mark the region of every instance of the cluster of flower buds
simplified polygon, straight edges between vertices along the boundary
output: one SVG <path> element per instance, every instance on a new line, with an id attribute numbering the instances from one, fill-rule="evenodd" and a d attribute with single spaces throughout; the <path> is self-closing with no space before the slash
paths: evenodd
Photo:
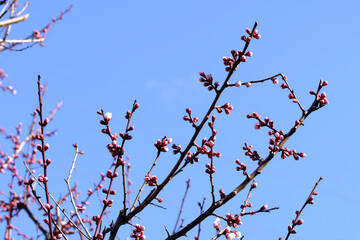
<path id="1" fill-rule="evenodd" d="M 246 117 L 249 119 L 254 118 L 258 120 L 262 118 L 261 117 L 258 113 L 254 112 L 252 114 L 248 114 Z"/>
<path id="2" fill-rule="evenodd" d="M 212 137 L 214 138 L 217 133 L 217 131 L 218 130 L 214 129 L 214 123 L 216 119 L 216 117 L 214 114 L 211 118 L 211 121 L 208 122 L 208 125 L 212 132 Z"/>
<path id="3" fill-rule="evenodd" d="M 127 140 L 131 140 L 132 138 L 132 136 L 127 132 L 124 133 L 120 132 L 119 135 L 122 139 Z M 134 130 L 134 127 L 132 126 L 128 129 L 130 132 L 133 128 Z M 131 129 L 130 131 L 129 129 L 130 129 Z"/>
<path id="4" fill-rule="evenodd" d="M 112 144 L 108 144 L 107 147 L 107 148 L 111 154 L 114 158 L 117 156 L 121 156 L 123 155 L 125 151 L 124 148 L 121 147 L 121 145 L 117 145 L 117 141 L 113 139 Z M 114 136 L 115 135 L 117 139 L 117 134 L 112 135 Z M 121 164 L 119 163 L 119 165 L 123 165 Z"/>
<path id="5" fill-rule="evenodd" d="M 240 207 L 241 209 L 245 209 L 247 207 L 252 207 L 253 206 L 252 203 L 246 203 L 245 205 L 241 205 Z M 255 211 L 250 211 L 250 214 L 253 214 L 251 213 Z"/>
<path id="6" fill-rule="evenodd" d="M 159 150 L 157 151 L 163 152 L 167 152 L 168 150 L 168 148 L 166 146 L 172 142 L 172 138 L 168 138 L 164 137 L 162 140 L 158 139 L 154 144 L 154 146 Z"/>
<path id="7" fill-rule="evenodd" d="M 108 112 L 103 115 L 103 120 L 100 120 L 100 124 L 103 125 L 108 125 L 109 123 L 112 119 L 112 113 Z M 102 115 L 102 112 L 100 111 L 96 112 L 101 115 Z"/>
<path id="8" fill-rule="evenodd" d="M 35 178 L 32 177 L 28 180 L 24 181 L 25 186 L 26 185 L 30 185 L 34 183 L 35 182 Z"/>
<path id="9" fill-rule="evenodd" d="M 207 155 L 210 159 L 215 156 L 219 158 L 221 155 L 221 153 L 220 152 L 216 152 L 213 150 L 212 149 L 215 144 L 216 138 L 215 136 L 211 136 L 209 140 L 208 141 L 205 137 L 202 141 L 202 146 L 197 146 L 197 152 L 198 154 L 202 154 Z"/>
<path id="10" fill-rule="evenodd" d="M 329 103 L 326 97 L 326 93 L 324 91 L 323 94 L 322 92 L 318 98 L 320 107 L 321 107 L 328 104 Z"/>
<path id="11" fill-rule="evenodd" d="M 256 39 L 260 39 L 261 37 L 261 35 L 257 32 L 259 31 L 255 29 L 253 35 L 254 38 Z M 250 29 L 246 29 L 246 33 L 248 34 L 251 35 L 251 30 Z M 249 39 L 250 36 L 246 39 L 249 41 L 251 40 L 251 38 Z"/>
<path id="12" fill-rule="evenodd" d="M 38 124 L 43 127 L 44 127 L 49 123 L 50 119 L 49 118 L 45 118 L 47 119 L 43 120 L 43 122 L 39 121 Z"/>
<path id="13" fill-rule="evenodd" d="M 283 89 L 289 89 L 289 87 L 287 81 L 287 76 L 282 74 L 280 74 L 282 78 L 282 80 L 285 82 L 281 84 L 280 87 Z"/>
<path id="14" fill-rule="evenodd" d="M 46 167 L 50 165 L 51 163 L 51 159 L 46 159 L 46 160 L 44 165 L 42 161 L 41 164 L 42 166 L 46 166 Z"/>
<path id="15" fill-rule="evenodd" d="M 326 97 L 327 97 L 325 92 L 324 92 L 320 94 L 317 94 L 316 99 L 317 100 L 319 101 L 319 107 L 322 107 L 328 104 L 329 104 L 329 103 Z M 321 87 L 326 86 L 329 84 L 327 83 L 329 82 L 325 81 L 321 83 Z M 308 92 L 312 95 L 316 95 L 316 93 L 312 90 L 311 90 Z"/>
<path id="16" fill-rule="evenodd" d="M 112 120 L 112 113 L 108 112 L 105 114 L 104 115 L 102 109 L 101 111 L 97 111 L 97 112 L 99 115 L 103 115 L 103 120 L 100 120 L 100 124 L 103 125 L 107 126 L 107 128 L 103 129 L 101 129 L 101 132 L 105 134 L 110 134 L 110 131 L 108 127 L 109 122 Z"/>
<path id="17" fill-rule="evenodd" d="M 260 128 L 265 126 L 272 129 L 274 125 L 273 121 L 272 121 L 268 118 L 267 117 L 263 120 L 259 119 L 258 121 L 259 121 L 257 124 L 256 123 L 254 127 L 256 130 L 260 129 Z"/>
<path id="18" fill-rule="evenodd" d="M 222 110 L 223 108 L 224 110 L 227 115 L 231 113 L 231 110 L 233 110 L 233 106 L 231 105 L 229 104 L 231 103 L 227 103 L 222 106 L 215 106 L 215 108 L 219 114 L 220 112 L 221 114 Z"/>
<path id="19" fill-rule="evenodd" d="M 136 240 L 145 240 L 146 238 L 146 236 L 144 234 L 145 226 L 142 226 L 138 224 L 137 225 L 136 223 L 135 228 L 130 236 L 132 238 Z"/>
<path id="20" fill-rule="evenodd" d="M 284 132 L 282 130 L 278 132 L 279 131 L 272 131 L 272 130 L 268 132 L 269 137 L 270 136 L 274 136 L 274 138 L 272 137 L 270 138 L 269 143 L 269 149 L 276 152 L 281 150 L 280 149 L 278 146 L 280 143 L 284 138 Z"/>
<path id="21" fill-rule="evenodd" d="M 106 177 L 112 179 L 110 178 L 114 178 L 118 177 L 118 172 L 114 172 L 113 174 L 112 170 L 108 169 L 107 172 Z"/>
<path id="22" fill-rule="evenodd" d="M 236 160 L 236 164 L 240 165 L 236 167 L 236 170 L 239 171 L 243 171 L 243 175 L 247 175 L 246 168 L 248 167 L 243 163 L 239 161 L 241 160 L 237 159 Z"/>
<path id="23" fill-rule="evenodd" d="M 295 226 L 298 225 L 302 225 L 304 221 L 301 219 L 300 219 L 296 221 L 294 220 L 292 220 L 292 224 Z"/>
<path id="24" fill-rule="evenodd" d="M 241 233 L 238 231 L 231 231 L 230 227 L 226 227 L 224 234 L 225 232 L 225 236 L 227 240 L 231 240 L 236 238 L 240 239 L 241 237 Z"/>
<path id="25" fill-rule="evenodd" d="M 310 204 L 314 204 L 314 198 L 315 197 L 311 196 L 307 199 L 307 203 Z M 315 191 L 311 194 L 313 195 L 317 195 L 319 194 Z"/>
<path id="26" fill-rule="evenodd" d="M 215 173 L 215 166 L 213 166 L 209 163 L 206 163 L 205 168 L 206 166 L 206 168 L 205 172 L 209 174 L 211 174 Z"/>
<path id="27" fill-rule="evenodd" d="M 38 177 L 39 182 L 45 182 L 43 183 L 48 182 L 48 177 L 44 177 L 41 173 Z"/>
<path id="28" fill-rule="evenodd" d="M 192 126 L 195 127 L 196 127 L 195 123 L 197 123 L 199 119 L 196 117 L 193 118 L 191 115 L 192 112 L 190 108 L 188 108 L 187 107 L 186 112 L 188 115 L 189 116 L 184 116 L 183 119 L 185 121 L 189 121 L 187 122 L 192 123 Z"/>
<path id="29" fill-rule="evenodd" d="M 150 176 L 150 174 L 147 174 L 144 179 L 145 182 L 150 186 L 156 186 L 157 184 L 157 176 Z"/>
<path id="30" fill-rule="evenodd" d="M 188 152 L 187 154 L 186 161 L 191 163 L 192 164 L 195 162 L 199 162 L 199 158 L 197 157 L 196 156 L 200 153 L 198 152 L 193 153 L 189 152 Z"/>
<path id="31" fill-rule="evenodd" d="M 45 37 L 42 35 L 41 35 L 40 31 L 36 30 L 33 30 L 33 37 L 36 39 L 41 39 Z"/>
<path id="32" fill-rule="evenodd" d="M 266 117 L 263 121 L 258 113 L 254 112 L 252 114 L 248 114 L 246 117 L 249 119 L 254 118 L 258 120 L 258 123 L 255 124 L 254 129 L 258 130 L 262 127 L 266 127 L 265 126 L 271 129 L 273 129 L 274 125 L 273 121 Z"/>
<path id="33" fill-rule="evenodd" d="M 253 54 L 253 52 L 249 51 L 245 53 L 244 53 L 241 51 L 232 50 L 231 53 L 232 57 L 223 57 L 223 62 L 226 67 L 225 69 L 228 73 L 233 67 L 234 63 L 238 60 L 240 60 L 240 62 L 246 62 L 247 60 L 246 56 L 247 57 L 251 57 Z M 236 68 L 233 70 L 236 71 Z"/>
<path id="34" fill-rule="evenodd" d="M 209 92 L 210 91 L 214 89 L 217 89 L 219 87 L 220 83 L 216 81 L 217 82 L 213 82 L 213 78 L 211 74 L 207 74 L 207 75 L 203 72 L 199 72 L 199 76 L 200 75 L 199 81 L 203 83 L 204 86 L 208 88 Z"/>
<path id="35" fill-rule="evenodd" d="M 173 144 L 172 147 L 173 150 L 174 148 L 173 153 L 175 155 L 180 152 L 181 152 L 181 150 L 182 146 L 180 145 Z"/>
<path id="36" fill-rule="evenodd" d="M 253 146 L 252 145 L 248 145 L 247 141 L 246 143 L 245 141 L 245 145 L 243 148 L 243 150 L 247 151 L 245 153 L 245 155 L 249 157 L 254 161 L 259 161 L 259 165 L 260 163 L 260 162 L 264 160 L 265 159 L 262 159 L 260 155 L 259 155 L 257 151 L 252 151 Z"/>
<path id="37" fill-rule="evenodd" d="M 228 73 L 230 70 L 233 66 L 233 65 L 236 61 L 236 57 L 230 58 L 232 57 L 223 57 L 223 62 L 226 67 L 225 69 Z M 234 50 L 230 51 L 232 52 L 233 56 L 238 56 L 238 53 Z M 233 70 L 236 71 L 236 69 Z"/>
<path id="38" fill-rule="evenodd" d="M 101 219 L 100 220 L 100 215 L 96 215 L 98 216 L 93 216 L 92 219 L 94 222 L 99 223 Z"/>
<path id="39" fill-rule="evenodd" d="M 103 204 L 106 206 L 111 207 L 114 202 L 112 199 L 108 200 L 107 199 L 103 199 Z"/>
<path id="40" fill-rule="evenodd" d="M 292 93 L 291 92 L 288 96 L 290 100 L 291 99 L 293 102 L 294 103 L 298 103 L 298 101 L 294 94 Z"/>
<path id="41" fill-rule="evenodd" d="M 228 226 L 236 228 L 238 225 L 242 225 L 241 216 L 236 214 L 235 216 L 229 213 L 226 214 L 227 221 L 226 219 Z"/>
<path id="42" fill-rule="evenodd" d="M 37 151 L 38 149 L 41 153 L 42 152 L 44 151 L 42 150 L 47 151 L 49 149 L 49 145 L 47 142 L 44 146 L 44 150 L 42 147 L 42 145 L 37 145 Z"/>
<path id="43" fill-rule="evenodd" d="M 297 232 L 294 228 L 293 230 L 293 226 L 289 225 L 288 228 L 289 233 L 294 234 L 298 233 Z"/>
<path id="44" fill-rule="evenodd" d="M 45 204 L 44 202 L 43 206 L 48 210 L 50 210 L 54 208 L 54 205 L 49 204 Z"/>
<path id="45" fill-rule="evenodd" d="M 135 110 L 139 108 L 139 104 L 135 102 L 133 106 L 132 111 L 128 110 L 125 115 L 125 119 L 128 119 L 129 120 L 134 112 L 135 112 Z"/>
<path id="46" fill-rule="evenodd" d="M 280 151 L 282 151 L 281 158 L 284 159 L 287 157 L 292 156 L 295 160 L 299 160 L 299 157 L 303 158 L 307 156 L 306 154 L 302 152 L 298 153 L 297 153 L 295 149 L 291 150 L 289 150 L 286 146 L 285 148 Z"/>

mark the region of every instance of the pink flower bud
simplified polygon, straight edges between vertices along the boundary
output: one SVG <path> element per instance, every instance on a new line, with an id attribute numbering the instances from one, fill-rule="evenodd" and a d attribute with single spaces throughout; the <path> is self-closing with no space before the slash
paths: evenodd
<path id="1" fill-rule="evenodd" d="M 298 225 L 302 225 L 304 221 L 301 219 L 300 219 L 295 223 Z"/>
<path id="2" fill-rule="evenodd" d="M 111 112 L 107 112 L 104 116 L 104 118 L 108 123 L 112 118 L 112 113 Z"/>
<path id="3" fill-rule="evenodd" d="M 256 39 L 260 39 L 261 37 L 261 35 L 259 34 L 255 34 L 252 36 Z"/>
<path id="4" fill-rule="evenodd" d="M 299 155 L 297 156 L 300 156 L 302 158 L 307 156 L 305 153 L 301 152 L 297 154 Z"/>
<path id="5" fill-rule="evenodd" d="M 51 159 L 47 159 L 46 162 L 47 167 L 51 162 Z"/>
<path id="6" fill-rule="evenodd" d="M 284 83 L 283 82 L 280 86 L 282 89 L 286 89 L 287 87 L 288 86 Z"/>
<path id="7" fill-rule="evenodd" d="M 240 59 L 242 62 L 246 62 L 246 60 L 247 60 L 245 55 L 241 55 Z"/>
<path id="8" fill-rule="evenodd" d="M 46 126 L 49 122 L 50 121 L 49 118 L 46 118 L 44 121 L 43 126 Z"/>
<path id="9" fill-rule="evenodd" d="M 253 55 L 253 52 L 249 51 L 245 54 L 245 56 L 250 57 Z"/>
<path id="10" fill-rule="evenodd" d="M 44 149 L 46 152 L 49 148 L 50 147 L 48 143 L 47 142 L 44 146 Z"/>
<path id="11" fill-rule="evenodd" d="M 241 81 L 237 81 L 235 84 L 236 87 L 240 87 L 242 85 Z"/>

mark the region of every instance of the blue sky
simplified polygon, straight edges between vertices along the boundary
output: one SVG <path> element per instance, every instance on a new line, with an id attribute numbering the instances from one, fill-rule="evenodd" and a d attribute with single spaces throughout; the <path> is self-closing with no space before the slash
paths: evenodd
<path id="1" fill-rule="evenodd" d="M 101 108 L 113 114 L 112 128 L 117 132 L 125 130 L 124 115 L 136 97 L 141 106 L 134 116 L 134 138 L 125 146 L 133 167 L 131 174 L 135 193 L 156 154 L 153 143 L 165 135 L 174 139 L 174 143 L 185 145 L 192 132 L 192 128 L 181 119 L 189 106 L 197 117 L 203 116 L 213 96 L 198 81 L 198 71 L 210 72 L 216 81 L 222 82 L 226 75 L 222 61 L 222 56 L 230 56 L 230 49 L 240 49 L 244 46 L 240 38 L 257 20 L 262 39 L 252 42 L 249 49 L 255 54 L 237 70 L 232 82 L 261 79 L 281 72 L 287 75 L 291 86 L 304 106 L 311 104 L 312 98 L 307 91 L 316 88 L 320 78 L 328 81 L 330 85 L 325 88 L 330 104 L 310 116 L 304 125 L 286 145 L 304 152 L 309 156 L 298 161 L 276 157 L 257 179 L 259 186 L 253 193 L 252 202 L 255 208 L 267 203 L 270 207 L 279 206 L 280 210 L 271 213 L 243 218 L 244 225 L 237 229 L 245 235 L 245 239 L 277 239 L 284 236 L 296 210 L 300 208 L 318 178 L 323 176 L 314 205 L 306 208 L 302 216 L 304 223 L 291 239 L 304 240 L 336 240 L 355 239 L 360 191 L 358 180 L 359 161 L 356 152 L 360 133 L 355 121 L 359 116 L 358 98 L 359 34 L 357 30 L 359 25 L 360 7 L 357 1 L 230 1 L 109 1 L 100 6 L 98 2 L 86 1 L 41 1 L 32 2 L 28 9 L 30 16 L 26 22 L 14 26 L 14 38 L 26 36 L 33 30 L 43 26 L 63 9 L 74 3 L 74 9 L 52 28 L 43 47 L 37 46 L 24 52 L 3 52 L 0 57 L 0 66 L 9 76 L 5 82 L 14 86 L 19 94 L 0 93 L 0 102 L 3 115 L 0 125 L 12 130 L 20 120 L 26 125 L 30 123 L 29 115 L 36 105 L 36 86 L 37 74 L 41 74 L 49 87 L 45 100 L 45 109 L 51 110 L 59 100 L 64 100 L 64 105 L 48 128 L 58 130 L 58 136 L 48 140 L 51 146 L 49 154 L 53 161 L 50 171 L 53 175 L 50 187 L 55 196 L 66 191 L 65 178 L 71 165 L 73 154 L 72 144 L 76 141 L 86 154 L 79 159 L 72 180 L 77 182 L 84 193 L 99 177 L 99 172 L 106 172 L 111 160 L 105 147 L 109 140 L 100 131 L 99 117 L 95 112 Z M 242 148 L 245 141 L 251 144 L 265 157 L 267 153 L 268 137 L 265 130 L 254 131 L 254 120 L 246 120 L 246 114 L 256 112 L 273 120 L 278 128 L 287 130 L 300 115 L 299 109 L 287 98 L 288 92 L 269 82 L 245 88 L 229 89 L 220 100 L 220 105 L 229 102 L 235 107 L 231 115 L 219 115 L 215 126 L 218 130 L 217 149 L 224 155 L 215 161 L 217 169 L 215 180 L 218 187 L 230 192 L 243 177 L 235 170 L 235 159 L 239 158 L 250 166 L 256 167 L 244 155 Z M 186 170 L 169 185 L 161 195 L 166 211 L 151 206 L 135 221 L 146 226 L 147 239 L 163 239 L 166 235 L 163 226 L 173 228 L 188 176 L 193 178 L 184 212 L 185 223 L 191 221 L 198 213 L 197 203 L 206 195 L 210 201 L 208 176 L 204 173 L 206 158 Z M 162 156 L 154 173 L 162 180 L 176 159 L 170 152 Z M 247 190 L 240 194 L 227 206 L 218 210 L 217 214 L 236 213 L 246 196 Z M 210 239 L 215 233 L 211 225 L 215 218 L 210 218 L 204 222 L 200 239 Z M 88 214 L 98 214 L 98 200 L 94 198 Z M 124 239 L 131 233 L 125 227 L 119 238 Z M 193 231 L 188 233 L 192 240 L 197 232 Z"/>

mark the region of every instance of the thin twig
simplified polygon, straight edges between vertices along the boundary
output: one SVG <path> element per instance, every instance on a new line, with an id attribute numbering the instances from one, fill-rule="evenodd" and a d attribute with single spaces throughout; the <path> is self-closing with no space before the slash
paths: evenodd
<path id="1" fill-rule="evenodd" d="M 138 201 L 142 191 L 143 191 L 144 188 L 146 184 L 146 182 L 144 181 L 138 192 L 138 194 L 136 196 L 132 206 L 130 210 L 130 212 L 135 208 L 136 204 Z M 149 175 L 152 171 L 154 167 L 155 167 L 160 155 L 161 151 L 159 149 L 157 152 L 157 155 L 150 169 L 147 174 Z"/>
<path id="2" fill-rule="evenodd" d="M 173 231 L 173 235 L 176 232 L 177 226 L 179 222 L 183 209 L 183 208 L 187 194 L 190 187 L 190 183 L 191 179 L 190 177 L 187 182 L 186 180 L 186 188 L 184 196 L 182 200 L 181 206 L 179 212 L 175 225 Z"/>
<path id="3" fill-rule="evenodd" d="M 74 199 L 70 185 L 70 180 L 72 173 L 75 168 L 75 164 L 77 157 L 79 153 L 78 145 L 76 144 L 75 143 L 75 148 L 76 152 L 73 160 L 71 170 L 70 168 L 69 174 L 67 178 L 65 181 L 67 184 L 70 196 L 71 201 L 76 214 L 80 223 L 85 231 L 86 231 L 87 235 L 86 237 L 89 239 L 91 239 L 91 236 L 89 232 L 83 222 L 78 211 L 78 207 L 77 207 L 75 202 Z"/>
<path id="4" fill-rule="evenodd" d="M 316 183 L 302 207 L 301 210 L 296 212 L 296 217 L 292 222 L 292 226 L 289 226 L 288 228 L 288 232 L 286 237 L 285 240 L 289 240 L 288 239 L 292 233 L 296 233 L 296 232 L 294 229 L 295 226 L 302 224 L 302 222 L 299 224 L 299 222 L 298 221 L 301 214 L 304 209 L 308 204 L 312 204 L 313 195 L 315 195 L 315 190 L 320 182 L 320 181 L 324 179 L 321 176 L 318 181 Z M 295 231 L 295 232 L 291 232 L 294 231 Z"/>

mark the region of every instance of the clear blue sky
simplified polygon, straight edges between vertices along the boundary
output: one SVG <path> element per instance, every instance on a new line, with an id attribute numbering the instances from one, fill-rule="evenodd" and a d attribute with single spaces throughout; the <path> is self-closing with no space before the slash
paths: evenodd
<path id="1" fill-rule="evenodd" d="M 204 71 L 213 75 L 216 81 L 222 82 L 226 75 L 222 61 L 222 56 L 230 56 L 230 49 L 240 49 L 244 46 L 240 38 L 255 21 L 259 22 L 260 40 L 252 42 L 250 49 L 255 55 L 237 70 L 232 82 L 261 79 L 281 72 L 286 74 L 303 105 L 308 106 L 313 101 L 307 90 L 316 88 L 320 77 L 330 84 L 325 88 L 330 104 L 308 118 L 303 128 L 288 142 L 287 146 L 306 153 L 308 157 L 297 161 L 276 157 L 257 179 L 259 186 L 254 192 L 251 201 L 256 208 L 266 204 L 272 207 L 279 206 L 280 210 L 271 213 L 242 218 L 244 225 L 237 228 L 248 239 L 277 239 L 284 236 L 296 210 L 300 208 L 318 178 L 323 176 L 314 205 L 306 208 L 302 216 L 304 223 L 291 240 L 341 240 L 357 238 L 360 191 L 358 180 L 360 163 L 356 151 L 360 132 L 356 122 L 360 116 L 358 104 L 360 37 L 358 30 L 360 10 L 359 1 L 232 1 L 107 1 L 103 3 L 91 1 L 32 1 L 28 9 L 30 16 L 27 22 L 14 26 L 14 37 L 26 37 L 32 30 L 43 26 L 63 9 L 74 3 L 73 11 L 53 27 L 47 36 L 45 47 L 38 46 L 23 52 L 3 52 L 0 57 L 0 66 L 9 76 L 6 81 L 17 89 L 18 94 L 0 93 L 2 115 L 0 125 L 12 130 L 20 120 L 27 126 L 31 120 L 29 115 L 36 105 L 36 86 L 37 74 L 41 74 L 49 87 L 45 100 L 45 109 L 51 110 L 59 100 L 64 100 L 64 105 L 48 128 L 58 130 L 58 136 L 49 140 L 51 147 L 48 153 L 52 159 L 50 189 L 55 197 L 66 192 L 65 178 L 71 165 L 73 154 L 72 143 L 77 142 L 86 155 L 79 157 L 72 181 L 77 181 L 84 194 L 109 166 L 111 159 L 105 147 L 109 140 L 100 132 L 99 117 L 95 112 L 101 108 L 113 113 L 112 128 L 117 132 L 125 130 L 124 115 L 136 97 L 141 106 L 134 116 L 133 140 L 126 144 L 127 155 L 131 156 L 133 191 L 137 189 L 156 154 L 153 143 L 165 135 L 173 138 L 174 143 L 185 145 L 193 130 L 181 118 L 189 106 L 198 117 L 202 117 L 213 95 L 198 83 L 198 71 Z M 220 115 L 215 126 L 218 130 L 217 149 L 224 155 L 215 161 L 217 189 L 222 188 L 228 193 L 243 178 L 235 169 L 235 159 L 239 158 L 250 166 L 256 167 L 244 155 L 242 148 L 244 141 L 251 144 L 266 157 L 268 137 L 265 130 L 257 131 L 253 129 L 254 121 L 246 119 L 245 115 L 254 111 L 273 120 L 278 128 L 287 130 L 300 115 L 298 108 L 287 97 L 288 93 L 270 82 L 246 88 L 231 89 L 220 98 L 220 103 L 230 102 L 235 108 L 229 116 Z M 206 195 L 210 204 L 208 176 L 204 173 L 206 158 L 186 170 L 171 183 L 160 196 L 167 211 L 150 206 L 134 221 L 146 226 L 147 239 L 165 239 L 164 225 L 172 230 L 184 191 L 187 178 L 192 175 L 192 182 L 184 212 L 185 223 L 191 221 L 199 212 L 197 204 Z M 154 173 L 162 179 L 176 159 L 170 152 L 162 156 Z M 236 213 L 246 196 L 247 190 L 234 199 L 231 204 L 218 210 L 217 214 Z M 216 233 L 211 225 L 215 218 L 209 218 L 202 226 L 201 239 L 210 239 Z M 88 214 L 98 214 L 98 199 L 94 198 Z M 121 240 L 130 235 L 127 227 L 120 234 Z M 188 236 L 193 239 L 197 231 L 191 231 Z"/>

